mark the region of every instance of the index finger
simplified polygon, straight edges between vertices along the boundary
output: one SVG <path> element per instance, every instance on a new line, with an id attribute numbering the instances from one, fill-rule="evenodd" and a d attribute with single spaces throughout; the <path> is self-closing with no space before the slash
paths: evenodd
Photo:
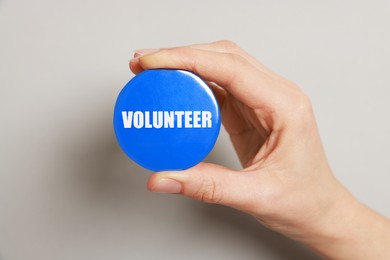
<path id="1" fill-rule="evenodd" d="M 168 49 L 161 49 L 155 52 L 141 56 L 131 61 L 131 67 L 135 67 L 139 66 L 143 69 L 155 69 L 159 68 L 180 69 L 191 71 L 203 78 L 204 80 L 214 82 L 221 86 L 238 100 L 244 104 L 252 108 L 257 108 L 268 114 L 279 114 L 279 112 L 289 112 L 290 104 L 293 97 L 300 93 L 297 88 L 291 86 L 293 84 L 280 77 L 275 76 L 275 74 L 260 70 L 240 55 L 232 53 L 224 53 L 204 50 L 188 47 L 179 47 Z"/>

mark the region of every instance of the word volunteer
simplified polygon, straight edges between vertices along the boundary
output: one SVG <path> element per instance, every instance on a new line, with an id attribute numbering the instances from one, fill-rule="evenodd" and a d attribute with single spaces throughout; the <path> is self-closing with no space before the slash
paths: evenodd
<path id="1" fill-rule="evenodd" d="M 164 128 L 212 128 L 212 113 L 209 111 L 122 111 L 122 116 L 124 128 L 134 128 L 138 129 L 143 128 L 157 128 L 155 129 Z"/>

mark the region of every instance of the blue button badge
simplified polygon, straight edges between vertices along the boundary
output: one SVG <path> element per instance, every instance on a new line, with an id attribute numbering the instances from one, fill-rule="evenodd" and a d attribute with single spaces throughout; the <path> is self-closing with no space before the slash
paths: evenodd
<path id="1" fill-rule="evenodd" d="M 118 96 L 114 111 L 114 128 L 117 139 L 124 152 L 133 160 L 143 167 L 153 171 L 182 170 L 192 167 L 204 159 L 213 148 L 219 133 L 221 121 L 219 108 L 216 99 L 211 90 L 205 82 L 193 73 L 181 70 L 157 69 L 159 70 L 148 70 L 141 73 L 128 82 Z"/>

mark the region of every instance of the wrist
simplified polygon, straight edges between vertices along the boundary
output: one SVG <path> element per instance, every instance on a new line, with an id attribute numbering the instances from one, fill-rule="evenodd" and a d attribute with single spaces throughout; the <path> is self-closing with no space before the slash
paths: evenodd
<path id="1" fill-rule="evenodd" d="M 327 259 L 390 259 L 390 251 L 385 246 L 390 244 L 390 224 L 389 220 L 373 211 L 356 200 L 349 192 L 345 190 L 345 194 L 337 200 L 318 224 L 311 235 L 302 241 L 319 254 Z"/>

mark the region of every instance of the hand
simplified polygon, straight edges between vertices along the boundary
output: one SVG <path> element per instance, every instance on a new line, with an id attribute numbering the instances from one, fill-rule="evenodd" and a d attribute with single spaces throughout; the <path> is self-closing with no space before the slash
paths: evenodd
<path id="1" fill-rule="evenodd" d="M 149 189 L 154 192 L 177 193 L 206 202 L 226 205 L 246 212 L 257 218 L 262 224 L 291 238 L 305 243 L 322 255 L 333 258 L 356 259 L 364 254 L 358 249 L 348 250 L 351 243 L 348 232 L 354 235 L 352 223 L 365 223 L 357 214 L 367 216 L 376 215 L 356 201 L 350 193 L 335 179 L 329 166 L 320 140 L 312 108 L 309 100 L 296 85 L 269 70 L 233 43 L 225 41 L 215 43 L 156 50 L 143 50 L 136 52 L 135 57 L 130 63 L 131 69 L 135 74 L 147 69 L 162 68 L 182 69 L 194 72 L 207 81 L 217 97 L 221 109 L 222 121 L 244 168 L 237 171 L 215 164 L 203 163 L 184 171 L 155 173 L 150 178 L 148 184 Z M 388 223 L 386 219 L 380 218 L 381 223 Z M 381 249 L 380 245 L 376 250 L 378 256 Z"/>

